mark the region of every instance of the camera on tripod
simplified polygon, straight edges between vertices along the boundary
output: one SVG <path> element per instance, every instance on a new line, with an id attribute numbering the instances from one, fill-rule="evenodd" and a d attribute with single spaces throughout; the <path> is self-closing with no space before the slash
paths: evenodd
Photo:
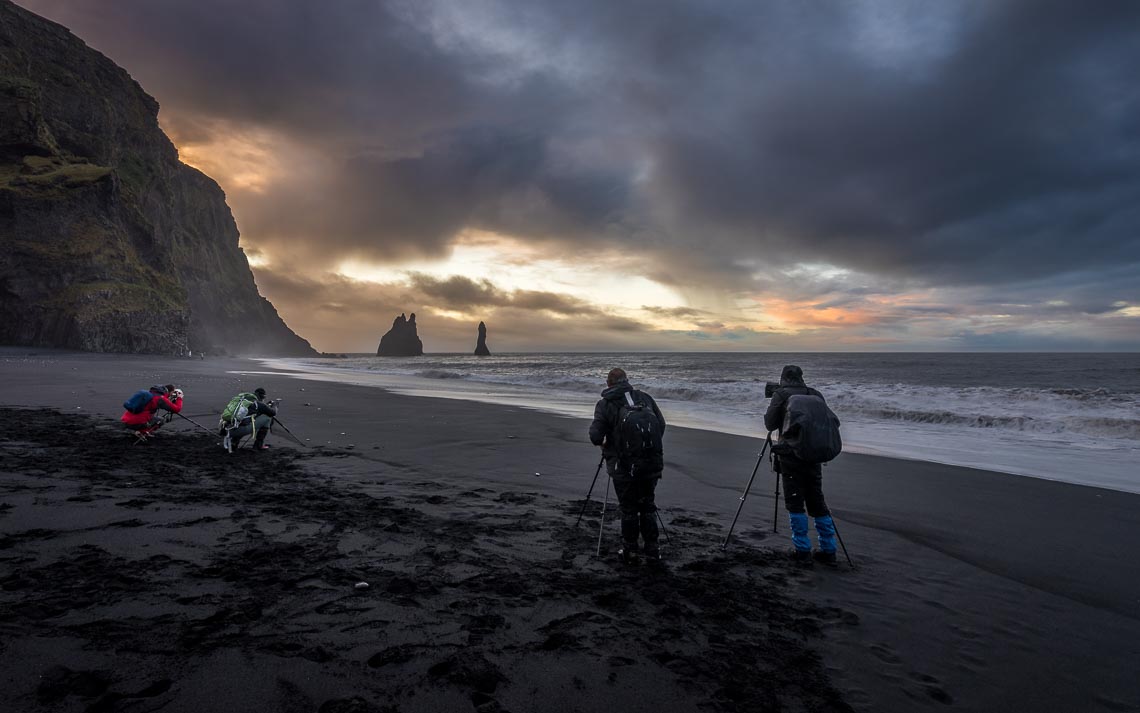
<path id="1" fill-rule="evenodd" d="M 780 383 L 776 382 L 766 382 L 764 392 L 764 397 L 770 399 L 774 395 L 775 391 L 780 388 Z"/>

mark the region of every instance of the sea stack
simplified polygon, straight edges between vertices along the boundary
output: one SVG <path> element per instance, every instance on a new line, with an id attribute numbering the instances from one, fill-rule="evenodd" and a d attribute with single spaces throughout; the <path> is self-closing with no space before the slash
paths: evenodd
<path id="1" fill-rule="evenodd" d="M 404 314 L 399 315 L 394 321 L 391 329 L 383 335 L 378 346 L 377 355 L 382 356 L 419 356 L 423 354 L 422 343 L 418 336 L 414 312 L 407 319 Z"/>
<path id="2" fill-rule="evenodd" d="M 481 321 L 478 326 L 478 335 L 477 344 L 474 353 L 477 356 L 490 356 L 491 354 L 486 343 L 486 335 L 487 329 L 485 323 Z"/>

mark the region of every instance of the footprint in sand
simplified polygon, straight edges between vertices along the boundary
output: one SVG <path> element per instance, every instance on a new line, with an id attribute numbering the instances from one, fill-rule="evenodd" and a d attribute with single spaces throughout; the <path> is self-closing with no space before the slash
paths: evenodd
<path id="1" fill-rule="evenodd" d="M 533 502 L 537 497 L 531 493 L 519 493 L 507 491 L 502 493 L 495 499 L 499 502 L 517 504 L 525 504 Z"/>
<path id="2" fill-rule="evenodd" d="M 106 694 L 86 709 L 90 711 L 109 711 L 126 709 L 128 705 L 120 702 L 130 699 L 153 698 L 168 692 L 173 685 L 170 679 L 161 679 L 148 685 L 135 693 L 120 693 L 112 691 Z"/>
<path id="3" fill-rule="evenodd" d="M 373 668 L 378 668 L 386 665 L 402 663 L 409 661 L 417 655 L 418 650 L 423 647 L 405 644 L 400 646 L 391 647 L 379 652 L 368 659 L 367 664 Z"/>
<path id="4" fill-rule="evenodd" d="M 318 713 L 385 713 L 394 709 L 386 706 L 384 707 L 371 703 L 360 697 L 352 697 L 354 698 L 332 699 L 324 702 L 318 709 Z"/>
<path id="5" fill-rule="evenodd" d="M 940 703 L 949 705 L 953 703 L 953 698 L 941 685 L 941 681 L 935 677 L 927 674 L 911 671 L 909 674 L 912 680 L 920 684 L 923 692 L 926 696 Z"/>
<path id="6" fill-rule="evenodd" d="M 101 695 L 109 688 L 110 682 L 106 673 L 95 671 L 75 671 L 63 666 L 53 666 L 42 673 L 40 677 L 41 681 L 37 689 L 37 696 L 41 703 L 52 703 L 73 695 L 85 698 L 89 698 Z"/>
<path id="7" fill-rule="evenodd" d="M 544 651 L 564 650 L 569 649 L 578 649 L 583 647 L 580 638 L 570 633 L 562 631 L 556 631 L 546 638 L 537 648 Z"/>
<path id="8" fill-rule="evenodd" d="M 893 665 L 899 665 L 903 660 L 890 649 L 890 648 L 883 644 L 874 644 L 869 647 L 871 652 L 876 658 L 885 663 Z"/>
<path id="9" fill-rule="evenodd" d="M 1101 695 L 1095 695 L 1093 700 L 1102 706 L 1112 711 L 1135 711 L 1140 710 L 1140 699 L 1135 700 L 1131 703 L 1117 699 Z"/>

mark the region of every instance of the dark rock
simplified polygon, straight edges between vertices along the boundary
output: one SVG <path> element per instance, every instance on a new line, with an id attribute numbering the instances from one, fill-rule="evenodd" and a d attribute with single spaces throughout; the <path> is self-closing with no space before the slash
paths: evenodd
<path id="1" fill-rule="evenodd" d="M 479 356 L 490 356 L 491 354 L 486 344 L 486 333 L 487 331 L 485 323 L 481 321 L 478 327 L 478 334 L 477 345 L 474 352 L 474 355 Z"/>
<path id="2" fill-rule="evenodd" d="M 158 126 L 158 105 L 121 67 L 86 45 L 65 28 L 0 0 L 0 343 L 97 351 L 182 354 L 192 351 L 302 355 L 316 354 L 311 346 L 286 326 L 272 305 L 259 295 L 222 189 L 207 176 L 179 161 L 177 150 Z"/>
<path id="3" fill-rule="evenodd" d="M 383 335 L 378 346 L 377 355 L 382 356 L 419 356 L 423 354 L 423 348 L 422 343 L 418 336 L 414 312 L 408 319 L 402 314 L 394 320 L 392 327 L 388 332 Z"/>

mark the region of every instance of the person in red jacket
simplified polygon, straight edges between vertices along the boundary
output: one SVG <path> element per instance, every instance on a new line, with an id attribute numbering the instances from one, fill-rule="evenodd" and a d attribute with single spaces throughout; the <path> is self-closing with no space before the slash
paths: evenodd
<path id="1" fill-rule="evenodd" d="M 120 419 L 125 426 L 133 430 L 140 439 L 144 440 L 158 430 L 167 421 L 157 413 L 161 409 L 173 414 L 181 412 L 183 400 L 179 389 L 173 389 L 172 399 L 167 397 L 170 392 L 166 386 L 151 386 L 148 392 L 140 392 L 123 404 L 126 408 Z M 142 398 L 136 400 L 144 400 L 148 394 L 150 398 L 142 405 L 141 410 L 135 411 L 126 406 L 142 394 Z"/>

